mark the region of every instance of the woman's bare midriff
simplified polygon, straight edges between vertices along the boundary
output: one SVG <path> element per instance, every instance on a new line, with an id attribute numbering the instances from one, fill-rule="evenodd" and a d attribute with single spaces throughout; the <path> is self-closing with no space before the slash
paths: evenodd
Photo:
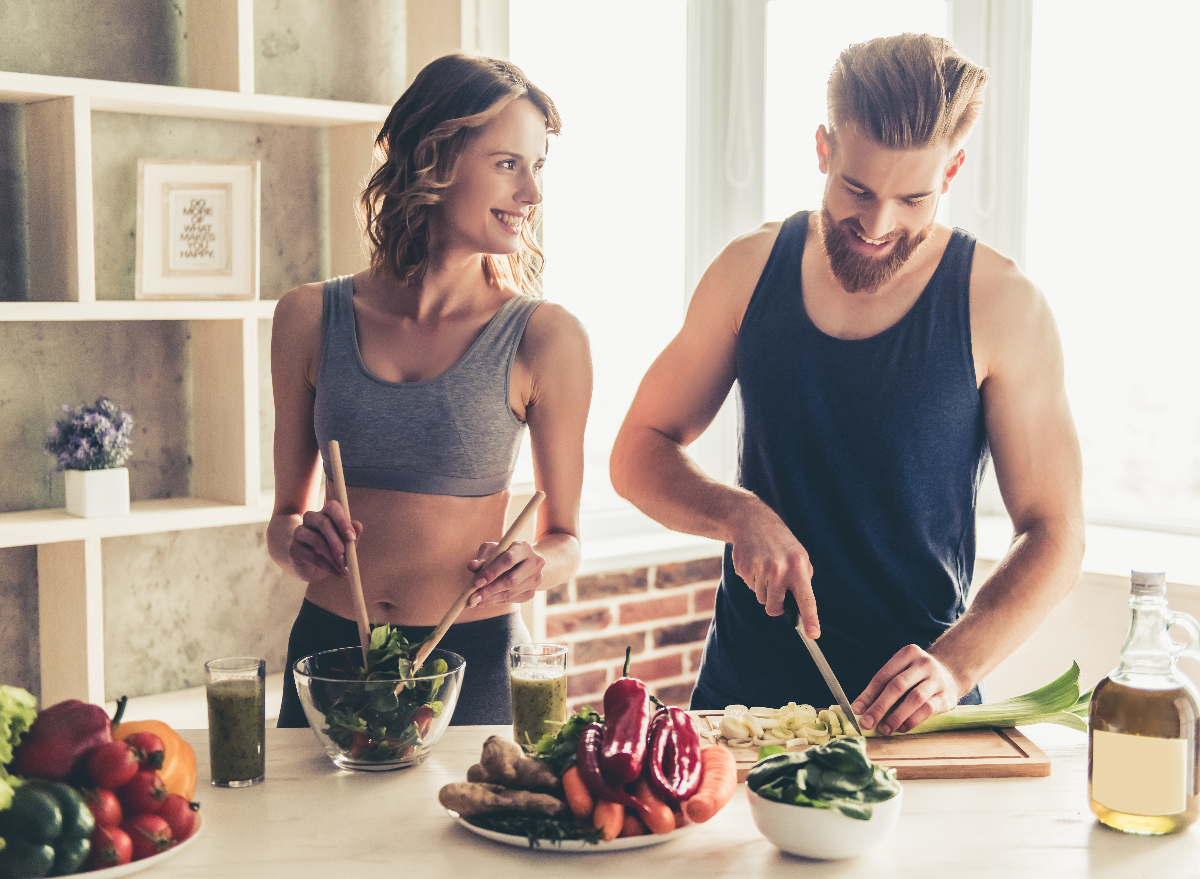
<path id="1" fill-rule="evenodd" d="M 399 492 L 381 489 L 348 487 L 348 501 L 352 517 L 364 525 L 356 550 L 370 622 L 398 625 L 436 625 L 475 576 L 467 566 L 483 542 L 496 542 L 502 537 L 509 496 L 508 490 L 487 497 L 456 497 Z M 357 618 L 350 579 L 331 576 L 309 583 L 305 598 L 322 608 L 350 620 Z M 517 605 L 509 603 L 464 609 L 457 621 L 467 622 L 510 613 Z"/>

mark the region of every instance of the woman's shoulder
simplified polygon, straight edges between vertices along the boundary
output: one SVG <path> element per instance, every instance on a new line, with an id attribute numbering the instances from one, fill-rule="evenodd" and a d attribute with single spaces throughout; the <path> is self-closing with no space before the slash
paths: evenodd
<path id="1" fill-rule="evenodd" d="M 302 327 L 314 323 L 320 326 L 323 304 L 324 282 L 315 282 L 298 286 L 288 291 L 279 299 L 274 311 L 274 324 L 277 328 L 281 326 L 293 326 Z"/>
<path id="2" fill-rule="evenodd" d="M 522 341 L 523 346 L 540 349 L 552 349 L 564 346 L 587 348 L 588 340 L 586 330 L 579 319 L 559 303 L 543 300 L 534 309 L 527 322 Z"/>

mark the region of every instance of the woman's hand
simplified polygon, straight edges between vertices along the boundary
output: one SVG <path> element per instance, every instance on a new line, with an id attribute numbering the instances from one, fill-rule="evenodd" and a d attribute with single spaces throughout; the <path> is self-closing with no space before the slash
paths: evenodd
<path id="1" fill-rule="evenodd" d="M 514 541 L 510 547 L 484 568 L 483 563 L 490 552 L 496 547 L 497 543 L 485 543 L 480 546 L 476 558 L 468 563 L 468 568 L 477 574 L 475 581 L 476 591 L 471 597 L 467 605 L 471 608 L 488 605 L 525 602 L 531 599 L 543 581 L 542 571 L 546 562 L 528 541 Z"/>
<path id="2" fill-rule="evenodd" d="M 345 510 L 336 500 L 329 499 L 320 511 L 308 511 L 304 513 L 300 525 L 294 530 L 289 548 L 289 555 L 296 573 L 304 580 L 310 582 L 321 579 L 331 574 L 340 577 L 348 577 L 345 549 L 347 544 L 357 540 L 364 528 L 359 521 L 351 521 Z"/>

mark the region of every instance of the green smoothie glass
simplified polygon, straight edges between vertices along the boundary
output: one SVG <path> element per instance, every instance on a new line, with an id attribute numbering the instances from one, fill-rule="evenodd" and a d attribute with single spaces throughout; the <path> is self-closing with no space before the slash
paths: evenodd
<path id="1" fill-rule="evenodd" d="M 247 787 L 263 781 L 265 774 L 265 660 L 253 657 L 230 657 L 206 662 L 206 688 L 209 723 L 209 746 L 212 785 L 224 787 Z"/>
<path id="2" fill-rule="evenodd" d="M 567 715 L 566 659 L 567 647 L 561 644 L 535 643 L 511 647 L 509 654 L 514 740 L 529 752 L 544 734 L 557 734 Z"/>

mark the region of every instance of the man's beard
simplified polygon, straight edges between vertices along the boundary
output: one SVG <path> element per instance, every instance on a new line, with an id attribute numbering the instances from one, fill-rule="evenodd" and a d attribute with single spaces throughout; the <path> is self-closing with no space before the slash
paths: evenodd
<path id="1" fill-rule="evenodd" d="M 853 248 L 852 241 L 856 234 L 849 226 L 836 224 L 827 208 L 823 205 L 821 213 L 822 239 L 833 274 L 848 293 L 874 292 L 895 275 L 908 259 L 926 239 L 933 229 L 934 221 L 914 234 L 901 233 L 894 245 L 885 256 L 875 257 L 859 253 Z"/>

